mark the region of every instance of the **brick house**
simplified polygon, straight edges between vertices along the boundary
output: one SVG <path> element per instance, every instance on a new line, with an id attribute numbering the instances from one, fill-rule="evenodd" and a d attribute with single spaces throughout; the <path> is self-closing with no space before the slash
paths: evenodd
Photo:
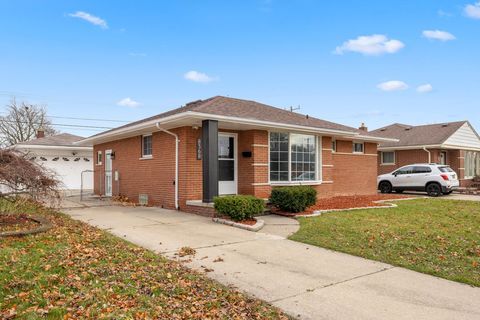
<path id="1" fill-rule="evenodd" d="M 252 101 L 217 96 L 209 99 L 195 101 L 173 110 L 92 136 L 80 142 L 94 145 L 95 171 L 94 189 L 97 194 L 114 195 L 124 195 L 135 201 L 152 205 L 200 213 L 206 211 L 215 196 L 230 194 L 248 194 L 267 199 L 273 186 L 310 185 L 317 189 L 320 197 L 337 195 L 376 194 L 377 156 L 377 143 L 381 141 L 396 141 L 389 138 L 380 138 L 361 130 L 299 114 Z"/>
<path id="2" fill-rule="evenodd" d="M 394 138 L 398 139 L 398 142 L 380 142 L 378 149 L 378 174 L 388 173 L 402 166 L 414 163 L 436 163 L 449 165 L 459 176 L 461 187 L 468 187 L 476 176 L 480 176 L 480 137 L 471 124 L 467 121 L 454 122 L 415 126 L 396 123 L 370 132 L 376 136 Z"/>

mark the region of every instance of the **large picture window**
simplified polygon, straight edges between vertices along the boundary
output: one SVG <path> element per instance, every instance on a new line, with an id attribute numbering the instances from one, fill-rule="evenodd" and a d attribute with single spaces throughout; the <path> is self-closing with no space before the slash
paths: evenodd
<path id="1" fill-rule="evenodd" d="M 311 135 L 294 134 L 273 132 L 270 135 L 270 181 L 275 182 L 289 182 L 312 181 L 316 181 L 317 163 L 317 141 L 315 136 Z"/>
<path id="2" fill-rule="evenodd" d="M 464 174 L 467 179 L 473 178 L 476 176 L 480 176 L 480 153 L 478 152 L 466 151 L 464 161 L 464 166 L 465 172 Z"/>

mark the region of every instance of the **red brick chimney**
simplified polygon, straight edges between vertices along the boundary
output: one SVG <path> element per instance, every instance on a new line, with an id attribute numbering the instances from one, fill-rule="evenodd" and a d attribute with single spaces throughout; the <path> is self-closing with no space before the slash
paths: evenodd
<path id="1" fill-rule="evenodd" d="M 365 123 L 361 123 L 361 127 L 360 125 L 359 130 L 361 130 L 367 132 L 368 132 L 368 127 L 365 126 Z"/>
<path id="2" fill-rule="evenodd" d="M 43 128 L 39 128 L 37 131 L 36 138 L 41 138 L 45 137 L 45 132 Z"/>

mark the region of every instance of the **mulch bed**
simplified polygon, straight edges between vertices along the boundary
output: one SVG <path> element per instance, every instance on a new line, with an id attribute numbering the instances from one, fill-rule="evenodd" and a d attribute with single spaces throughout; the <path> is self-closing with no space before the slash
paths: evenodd
<path id="1" fill-rule="evenodd" d="M 251 226 L 256 224 L 257 222 L 257 220 L 253 218 L 254 219 L 247 219 L 236 222 L 238 223 L 248 225 L 250 225 Z"/>
<path id="2" fill-rule="evenodd" d="M 355 208 L 370 207 L 374 207 L 385 206 L 381 203 L 375 203 L 375 201 L 384 200 L 392 200 L 410 198 L 413 196 L 398 195 L 394 194 L 377 194 L 379 195 L 365 196 L 340 196 L 328 198 L 323 198 L 318 200 L 316 204 L 308 208 L 303 212 L 298 213 L 294 213 L 284 212 L 276 208 L 272 208 L 272 213 L 290 217 L 294 216 L 314 214 L 313 213 L 318 210 L 345 209 Z"/>
<path id="3" fill-rule="evenodd" d="M 33 229 L 38 227 L 39 223 L 31 219 L 25 214 L 6 214 L 0 213 L 0 232 L 24 231 Z"/>

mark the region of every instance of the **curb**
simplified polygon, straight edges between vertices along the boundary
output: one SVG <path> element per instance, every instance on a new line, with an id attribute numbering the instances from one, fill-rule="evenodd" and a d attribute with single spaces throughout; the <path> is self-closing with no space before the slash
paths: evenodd
<path id="1" fill-rule="evenodd" d="M 324 213 L 334 212 L 345 211 L 364 210 L 367 209 L 379 209 L 394 208 L 398 207 L 397 205 L 393 203 L 389 203 L 389 202 L 396 201 L 401 201 L 412 200 L 422 198 L 428 198 L 426 197 L 414 197 L 410 198 L 406 198 L 386 200 L 381 200 L 373 201 L 373 203 L 380 203 L 385 204 L 381 206 L 365 207 L 348 208 L 344 209 L 333 209 L 317 210 L 312 213 L 313 214 L 307 215 L 299 215 L 293 216 L 294 219 L 303 218 L 316 217 L 320 216 Z"/>
<path id="2" fill-rule="evenodd" d="M 255 219 L 257 220 L 256 224 L 252 226 L 234 222 L 234 221 L 224 219 L 220 218 L 212 218 L 213 222 L 231 226 L 249 231 L 256 232 L 263 228 L 265 224 L 263 220 L 259 219 Z"/>
<path id="3" fill-rule="evenodd" d="M 0 234 L 0 238 L 3 237 L 21 237 L 35 234 L 45 232 L 51 229 L 53 226 L 50 221 L 42 217 L 38 216 L 29 216 L 28 218 L 40 224 L 40 226 L 36 228 L 28 230 L 15 231 L 11 231 L 1 232 Z"/>

